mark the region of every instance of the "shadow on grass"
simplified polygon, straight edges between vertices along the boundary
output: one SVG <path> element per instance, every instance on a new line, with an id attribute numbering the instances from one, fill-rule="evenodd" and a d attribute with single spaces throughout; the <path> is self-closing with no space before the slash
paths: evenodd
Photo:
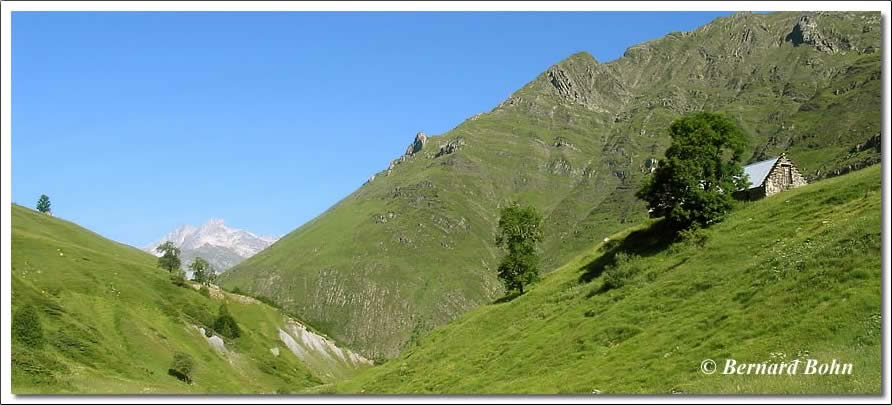
<path id="1" fill-rule="evenodd" d="M 505 303 L 509 302 L 513 300 L 521 295 L 519 292 L 515 291 L 500 298 L 492 302 L 493 305 Z"/>
<path id="2" fill-rule="evenodd" d="M 675 230 L 668 226 L 663 219 L 654 223 L 648 228 L 631 232 L 628 236 L 621 240 L 611 240 L 604 245 L 605 253 L 581 268 L 582 272 L 579 278 L 579 283 L 588 283 L 601 275 L 607 267 L 615 264 L 617 254 L 622 253 L 644 257 L 651 256 L 664 250 L 677 240 Z"/>

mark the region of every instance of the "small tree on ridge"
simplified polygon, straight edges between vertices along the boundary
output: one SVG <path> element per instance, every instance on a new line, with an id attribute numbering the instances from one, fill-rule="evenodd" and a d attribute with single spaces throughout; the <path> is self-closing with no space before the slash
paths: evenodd
<path id="1" fill-rule="evenodd" d="M 158 260 L 158 266 L 172 273 L 176 270 L 179 270 L 181 266 L 181 261 L 179 257 L 180 251 L 171 241 L 167 241 L 156 247 L 156 251 L 163 254 Z"/>
<path id="2" fill-rule="evenodd" d="M 37 211 L 41 212 L 42 213 L 49 213 L 50 211 L 51 204 L 48 196 L 44 194 L 42 194 L 39 199 L 36 206 Z"/>
<path id="3" fill-rule="evenodd" d="M 206 260 L 201 257 L 196 257 L 193 261 L 188 267 L 193 271 L 193 280 L 204 285 L 210 284 L 213 278 L 214 273 L 212 268 L 210 264 Z"/>

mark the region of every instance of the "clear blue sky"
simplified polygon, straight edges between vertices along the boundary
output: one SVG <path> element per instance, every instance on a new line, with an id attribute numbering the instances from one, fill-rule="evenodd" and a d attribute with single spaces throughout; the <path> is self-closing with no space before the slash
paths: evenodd
<path id="1" fill-rule="evenodd" d="M 211 218 L 224 218 L 229 225 L 264 234 L 284 235 L 346 196 L 403 152 L 418 130 L 434 136 L 449 130 L 469 116 L 489 110 L 554 63 L 578 51 L 588 51 L 603 63 L 620 57 L 627 47 L 677 31 L 691 30 L 728 12 L 640 13 L 596 12 L 556 13 L 224 13 L 14 12 L 12 18 L 12 201 L 33 208 L 40 194 L 50 195 L 54 213 L 113 239 L 137 246 L 148 244 L 180 224 L 200 224 Z"/>

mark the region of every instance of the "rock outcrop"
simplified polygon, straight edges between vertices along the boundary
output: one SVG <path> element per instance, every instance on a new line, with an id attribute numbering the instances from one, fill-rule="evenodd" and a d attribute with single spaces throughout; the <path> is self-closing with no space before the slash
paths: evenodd
<path id="1" fill-rule="evenodd" d="M 439 151 L 436 153 L 435 158 L 454 153 L 460 149 L 466 144 L 463 138 L 457 138 L 450 141 L 445 144 L 440 146 Z"/>
<path id="2" fill-rule="evenodd" d="M 427 142 L 427 138 L 424 132 L 418 132 L 414 140 L 408 147 L 404 155 L 407 156 L 412 156 L 422 150 L 424 146 Z"/>
<path id="3" fill-rule="evenodd" d="M 785 38 L 785 41 L 789 41 L 795 46 L 799 46 L 803 44 L 814 46 L 819 51 L 830 54 L 833 54 L 850 48 L 848 40 L 844 38 L 827 38 L 819 29 L 818 23 L 815 17 L 811 15 L 803 15 Z"/>
<path id="4" fill-rule="evenodd" d="M 553 147 L 560 148 L 568 148 L 574 150 L 578 150 L 576 146 L 571 143 L 565 138 L 561 136 L 558 136 L 554 141 L 552 145 Z"/>

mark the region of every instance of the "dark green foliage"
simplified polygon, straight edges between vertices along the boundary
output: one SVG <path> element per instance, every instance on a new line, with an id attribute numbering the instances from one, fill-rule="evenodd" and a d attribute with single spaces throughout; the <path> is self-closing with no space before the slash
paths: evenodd
<path id="1" fill-rule="evenodd" d="M 183 306 L 183 313 L 189 317 L 193 322 L 205 326 L 207 330 L 212 328 L 216 320 L 216 318 L 212 312 L 204 305 L 192 303 L 185 303 Z"/>
<path id="2" fill-rule="evenodd" d="M 202 285 L 199 291 L 199 293 L 202 295 L 206 297 L 210 297 L 210 294 L 209 289 L 206 285 Z"/>
<path id="3" fill-rule="evenodd" d="M 221 304 L 218 315 L 213 326 L 216 332 L 225 337 L 232 339 L 236 339 L 241 335 L 241 331 L 237 323 L 228 310 L 225 304 Z"/>
<path id="4" fill-rule="evenodd" d="M 50 210 L 51 204 L 48 196 L 44 194 L 42 194 L 39 199 L 36 206 L 37 211 L 44 213 L 50 212 Z"/>
<path id="5" fill-rule="evenodd" d="M 709 236 L 704 229 L 698 227 L 694 227 L 689 229 L 683 230 L 678 233 L 678 238 L 681 243 L 694 245 L 700 248 L 704 247 L 709 238 Z"/>
<path id="6" fill-rule="evenodd" d="M 172 273 L 176 270 L 179 270 L 181 265 L 181 261 L 179 257 L 180 253 L 180 249 L 175 246 L 171 241 L 167 241 L 157 247 L 156 251 L 163 254 L 158 260 L 158 266 L 167 270 Z"/>
<path id="7" fill-rule="evenodd" d="M 210 265 L 206 260 L 201 257 L 196 257 L 189 267 L 193 272 L 193 281 L 206 285 L 211 283 L 214 274 L 213 270 Z"/>
<path id="8" fill-rule="evenodd" d="M 747 139 L 735 123 L 721 114 L 699 113 L 685 116 L 674 121 L 668 128 L 672 143 L 665 153 L 665 159 L 660 161 L 652 177 L 646 180 L 636 195 L 647 203 L 653 217 L 664 217 L 672 227 L 681 230 L 697 225 L 705 226 L 720 221 L 733 206 L 732 193 L 746 186 L 747 181 L 743 176 L 742 155 L 747 145 Z"/>
<path id="9" fill-rule="evenodd" d="M 169 277 L 173 284 L 179 287 L 185 287 L 186 285 L 185 273 L 181 270 L 177 269 L 172 272 Z"/>
<path id="10" fill-rule="evenodd" d="M 191 384 L 192 380 L 191 376 L 194 368 L 194 360 L 189 354 L 181 352 L 176 352 L 171 365 L 168 371 L 168 374 L 177 378 L 184 382 Z"/>
<path id="11" fill-rule="evenodd" d="M 620 251 L 614 258 L 614 263 L 607 265 L 604 271 L 604 283 L 602 289 L 607 290 L 623 287 L 626 283 L 640 271 L 635 262 L 638 256 L 630 255 Z"/>
<path id="12" fill-rule="evenodd" d="M 498 275 L 508 292 L 517 290 L 521 295 L 524 291 L 524 285 L 528 285 L 537 279 L 539 274 L 539 259 L 536 249 L 537 243 L 543 239 L 542 224 L 542 215 L 533 207 L 522 207 L 516 202 L 512 202 L 509 206 L 502 208 L 499 223 L 499 228 L 496 240 L 496 245 L 506 249 L 508 253 L 502 260 L 498 268 Z"/>
<path id="13" fill-rule="evenodd" d="M 13 314 L 11 328 L 13 338 L 25 345 L 29 347 L 34 348 L 42 346 L 44 342 L 44 336 L 42 327 L 39 316 L 33 305 L 26 305 L 18 310 Z"/>

